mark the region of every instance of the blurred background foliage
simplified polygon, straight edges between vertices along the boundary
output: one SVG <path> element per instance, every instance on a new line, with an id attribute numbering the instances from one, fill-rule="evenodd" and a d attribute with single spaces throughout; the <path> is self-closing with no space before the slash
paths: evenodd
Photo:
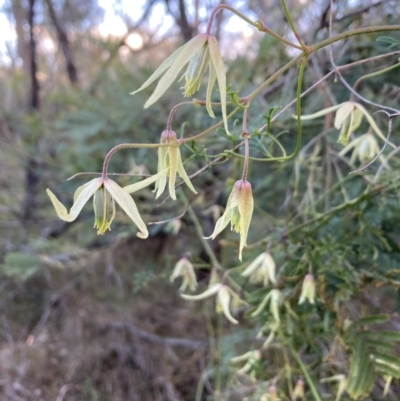
<path id="1" fill-rule="evenodd" d="M 347 174 L 361 165 L 339 155 L 338 133 L 333 127 L 333 115 L 304 122 L 303 148 L 295 160 L 285 163 L 251 162 L 250 171 L 255 207 L 243 268 L 267 247 L 277 263 L 278 287 L 285 299 L 279 310 L 281 321 L 270 346 L 241 370 L 230 362 L 233 357 L 260 348 L 276 323 L 267 307 L 257 318 L 250 318 L 251 307 L 239 311 L 240 326 L 234 327 L 214 311 L 213 300 L 199 303 L 184 302 L 168 279 L 177 260 L 189 252 L 201 288 L 206 288 L 212 266 L 184 201 L 155 200 L 150 188 L 133 195 L 142 215 L 149 225 L 150 237 L 144 241 L 136 238 L 136 228 L 118 211 L 111 231 L 98 238 L 92 227 L 93 213 L 89 205 L 73 224 L 58 220 L 44 190 L 49 187 L 69 206 L 76 188 L 93 177 L 87 174 L 65 181 L 78 172 L 100 172 L 106 151 L 121 142 L 158 142 L 171 108 L 182 99 L 178 83 L 150 109 L 142 108 L 152 89 L 130 96 L 175 48 L 204 30 L 211 10 L 220 3 L 216 0 L 144 0 L 136 2 L 99 0 L 4 0 L 1 7 L 0 82 L 0 399 L 13 401 L 248 400 L 275 400 L 271 386 L 275 386 L 280 400 L 296 400 L 293 390 L 299 380 L 305 381 L 305 400 L 314 399 L 316 390 L 324 400 L 335 400 L 345 382 L 341 400 L 399 400 L 400 358 L 397 345 L 400 330 L 399 161 L 395 155 L 374 184 L 380 161 L 358 174 Z M 214 30 L 224 56 L 230 88 L 242 96 L 252 91 L 293 56 L 293 51 L 267 35 L 255 31 L 226 11 L 217 14 Z M 186 194 L 205 234 L 210 234 L 235 181 L 241 177 L 242 159 L 222 153 L 235 147 L 240 138 L 241 116 L 231 119 L 232 140 L 220 130 L 182 150 L 186 168 L 191 175 L 219 155 L 226 155 L 223 161 L 192 179 L 199 195 Z M 280 152 L 272 138 L 278 138 L 289 154 L 294 148 L 297 131 L 293 106 L 263 131 L 259 130 L 275 112 L 295 98 L 298 71 L 294 67 L 274 82 L 252 104 L 248 114 L 252 156 L 261 157 Z M 334 0 L 333 33 L 367 26 L 399 23 L 400 7 L 398 0 L 370 1 Z M 329 0 L 292 0 L 287 3 L 304 41 L 310 44 L 328 37 Z M 114 177 L 123 186 L 134 182 L 140 177 L 157 172 L 157 150 L 122 150 L 113 157 L 109 172 L 134 175 Z M 400 49 L 377 39 L 380 34 L 366 34 L 332 45 L 335 62 L 341 65 Z M 284 37 L 294 40 L 278 0 L 226 1 L 252 19 L 261 20 Z M 396 109 L 400 98 L 399 69 L 360 83 L 358 90 L 367 99 Z M 333 74 L 303 99 L 304 115 L 349 100 L 349 92 Z M 197 134 L 214 123 L 201 107 L 185 106 L 178 110 L 173 126 L 179 137 Z M 209 244 L 224 269 L 237 268 L 238 237 L 227 230 Z M 312 55 L 306 69 L 303 88 L 309 87 L 331 70 L 328 48 Z M 362 75 L 394 65 L 398 54 L 348 69 L 343 74 L 351 86 Z M 246 282 L 235 271 L 231 275 L 244 299 L 256 308 L 270 291 Z M 311 268 L 317 284 L 316 304 L 297 305 L 303 280 Z M 374 117 L 385 134 L 388 129 L 387 115 L 378 112 Z M 393 118 L 391 141 L 398 143 L 399 118 Z M 366 120 L 357 134 L 369 132 Z M 395 41 L 400 39 L 400 32 L 389 34 Z M 196 98 L 205 98 L 203 86 Z M 390 378 L 392 387 L 382 395 Z"/>

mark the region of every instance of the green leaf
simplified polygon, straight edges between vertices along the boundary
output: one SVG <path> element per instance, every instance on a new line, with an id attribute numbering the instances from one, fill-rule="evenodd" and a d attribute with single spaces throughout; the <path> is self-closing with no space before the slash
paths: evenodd
<path id="1" fill-rule="evenodd" d="M 393 344 L 390 342 L 384 342 L 380 340 L 378 340 L 368 339 L 368 345 L 370 348 L 374 348 L 378 350 L 383 351 L 392 352 L 393 350 Z M 376 335 L 379 337 L 379 334 Z"/>
<path id="2" fill-rule="evenodd" d="M 376 314 L 378 315 L 373 315 L 366 317 L 362 318 L 358 320 L 358 324 L 362 325 L 369 324 L 379 324 L 387 322 L 390 318 L 391 317 L 387 314 Z"/>
<path id="3" fill-rule="evenodd" d="M 380 340 L 385 341 L 396 341 L 394 342 L 400 341 L 400 332 L 386 331 L 380 331 L 379 333 L 375 333 L 369 332 L 365 333 L 369 336 L 373 335 L 375 336 L 379 336 Z"/>
<path id="4" fill-rule="evenodd" d="M 396 378 L 400 378 L 400 370 L 398 370 L 390 365 L 380 363 L 379 361 L 375 361 L 375 365 L 374 366 L 376 370 L 386 375 L 392 376 Z"/>
<path id="5" fill-rule="evenodd" d="M 385 363 L 393 366 L 398 368 L 400 373 L 400 357 L 398 357 L 392 354 L 388 354 L 377 352 L 373 352 L 374 359 L 375 358 L 381 360 Z"/>
<path id="6" fill-rule="evenodd" d="M 29 254 L 20 252 L 11 252 L 6 255 L 4 262 L 5 262 L 1 267 L 2 272 L 7 276 L 17 278 L 15 279 L 25 280 L 32 276 L 39 271 L 42 265 L 40 258 L 36 255 Z"/>
<path id="7" fill-rule="evenodd" d="M 400 45 L 400 41 L 388 36 L 381 36 L 376 39 L 377 42 L 381 42 L 386 43 L 390 45 L 388 48 L 389 49 L 396 46 Z"/>
<path id="8" fill-rule="evenodd" d="M 372 361 L 370 359 L 365 340 L 361 336 L 357 336 L 355 340 L 355 345 L 352 351 L 352 355 L 350 361 L 350 368 L 348 378 L 347 390 L 354 400 L 369 393 L 373 386 L 375 378 Z"/>

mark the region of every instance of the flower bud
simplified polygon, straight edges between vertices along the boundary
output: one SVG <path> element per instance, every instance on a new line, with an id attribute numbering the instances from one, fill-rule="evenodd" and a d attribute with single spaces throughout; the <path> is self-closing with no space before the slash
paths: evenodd
<path id="1" fill-rule="evenodd" d="M 276 265 L 274 260 L 269 252 L 265 252 L 260 255 L 242 272 L 241 276 L 245 277 L 249 277 L 249 281 L 252 283 L 256 283 L 263 282 L 264 286 L 268 286 L 270 280 L 274 285 L 276 282 L 276 275 L 275 273 L 276 269 Z"/>
<path id="2" fill-rule="evenodd" d="M 299 304 L 301 304 L 305 302 L 307 299 L 309 303 L 314 304 L 315 302 L 315 293 L 316 291 L 314 277 L 312 274 L 307 274 L 304 279 L 302 287 L 301 296 L 300 294 Z"/>
<path id="3" fill-rule="evenodd" d="M 305 400 L 304 383 L 304 381 L 300 379 L 297 382 L 294 389 L 293 394 L 294 401 L 296 401 L 300 399 L 303 400 Z"/>
<path id="4" fill-rule="evenodd" d="M 214 239 L 218 234 L 224 230 L 229 223 L 231 223 L 231 230 L 240 233 L 239 258 L 242 261 L 242 250 L 247 244 L 247 237 L 251 220 L 254 207 L 254 203 L 252 195 L 252 188 L 250 183 L 245 180 L 240 180 L 235 183 L 228 200 L 224 214 L 217 221 L 214 231 L 209 238 Z"/>
<path id="5" fill-rule="evenodd" d="M 177 173 L 194 193 L 197 193 L 192 184 L 185 170 L 182 162 L 179 144 L 176 133 L 170 130 L 162 131 L 160 142 L 162 144 L 170 144 L 170 146 L 163 146 L 158 148 L 158 174 L 164 173 L 157 180 L 155 184 L 155 191 L 157 191 L 156 198 L 157 198 L 162 194 L 165 189 L 168 177 L 169 179 L 169 192 L 172 199 L 176 201 L 175 187 L 176 177 Z"/>
<path id="6" fill-rule="evenodd" d="M 173 282 L 178 277 L 182 276 L 183 280 L 182 284 L 179 291 L 185 291 L 188 287 L 190 291 L 195 291 L 197 287 L 197 282 L 196 275 L 194 271 L 194 268 L 192 264 L 188 259 L 184 257 L 179 260 L 176 264 L 174 268 L 173 272 L 170 277 L 170 282 Z"/>
<path id="7" fill-rule="evenodd" d="M 279 309 L 282 302 L 282 294 L 280 290 L 276 289 L 271 289 L 273 290 L 269 291 L 255 311 L 251 314 L 252 318 L 257 316 L 262 312 L 263 312 L 265 308 L 269 301 L 269 305 L 270 313 L 273 315 L 275 322 L 280 323 Z"/>

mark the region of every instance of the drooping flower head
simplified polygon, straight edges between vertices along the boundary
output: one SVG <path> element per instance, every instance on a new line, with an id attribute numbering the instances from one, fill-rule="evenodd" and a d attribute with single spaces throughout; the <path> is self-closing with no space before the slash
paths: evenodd
<path id="1" fill-rule="evenodd" d="M 258 283 L 263 282 L 264 286 L 268 286 L 269 282 L 276 284 L 276 265 L 274 260 L 269 252 L 263 252 L 240 274 L 244 277 L 249 277 L 249 281 L 252 283 Z"/>
<path id="2" fill-rule="evenodd" d="M 247 244 L 247 237 L 254 207 L 251 184 L 246 180 L 240 180 L 235 183 L 231 193 L 228 199 L 227 206 L 223 215 L 217 221 L 214 231 L 209 238 L 213 239 L 231 223 L 231 229 L 240 234 L 239 259 L 242 260 L 242 250 Z"/>
<path id="3" fill-rule="evenodd" d="M 216 300 L 216 311 L 225 315 L 228 320 L 234 324 L 238 324 L 238 322 L 232 315 L 229 308 L 237 306 L 241 304 L 246 304 L 234 291 L 224 284 L 220 283 L 217 283 L 210 286 L 207 290 L 202 293 L 198 295 L 193 295 L 181 294 L 182 298 L 195 301 L 205 299 L 213 295 L 217 295 Z"/>
<path id="4" fill-rule="evenodd" d="M 230 363 L 234 364 L 241 363 L 245 364 L 239 369 L 235 372 L 240 375 L 248 374 L 252 382 L 256 382 L 256 369 L 258 364 L 261 359 L 262 355 L 261 350 L 255 350 L 249 351 L 242 355 L 230 359 Z"/>
<path id="5" fill-rule="evenodd" d="M 103 235 L 106 231 L 111 229 L 111 224 L 115 216 L 115 201 L 119 205 L 138 227 L 140 232 L 136 235 L 141 238 L 148 238 L 148 232 L 147 228 L 141 217 L 134 201 L 129 194 L 145 187 L 156 181 L 159 175 L 156 175 L 122 189 L 117 183 L 108 178 L 99 177 L 92 180 L 82 186 L 78 187 L 74 195 L 74 202 L 69 213 L 66 208 L 53 193 L 50 189 L 46 191 L 50 198 L 58 216 L 62 220 L 69 222 L 74 221 L 90 198 L 94 196 L 93 203 L 95 218 L 94 226 L 97 230 L 97 235 Z"/>
<path id="6" fill-rule="evenodd" d="M 195 291 L 197 287 L 197 281 L 196 276 L 193 265 L 186 257 L 182 257 L 176 264 L 174 268 L 173 272 L 170 277 L 171 282 L 175 281 L 176 278 L 181 277 L 183 278 L 182 284 L 179 291 L 184 291 L 188 288 L 191 291 Z"/>
<path id="7" fill-rule="evenodd" d="M 367 133 L 358 137 L 353 140 L 338 153 L 342 156 L 348 153 L 352 148 L 353 150 L 352 155 L 350 159 L 350 163 L 354 164 L 357 158 L 362 163 L 369 162 L 376 156 L 381 152 L 380 148 L 376 139 L 372 133 Z M 378 157 L 386 168 L 389 168 L 388 164 L 382 154 Z"/>
<path id="8" fill-rule="evenodd" d="M 159 147 L 158 150 L 158 173 L 160 175 L 155 184 L 155 190 L 157 190 L 156 199 L 164 192 L 166 186 L 167 178 L 169 176 L 169 192 L 172 199 L 176 200 L 175 186 L 177 173 L 194 193 L 197 193 L 190 180 L 184 168 L 182 161 L 179 145 L 175 131 L 162 131 L 160 143 L 165 144 L 169 144 L 169 146 Z M 160 173 L 164 172 L 164 174 Z"/>
<path id="9" fill-rule="evenodd" d="M 302 288 L 300 298 L 298 304 L 302 304 L 307 300 L 309 303 L 314 304 L 315 302 L 315 296 L 316 290 L 314 276 L 311 274 L 307 274 L 304 279 L 302 286 Z"/>
<path id="10" fill-rule="evenodd" d="M 351 133 L 355 131 L 361 124 L 364 115 L 373 130 L 380 138 L 386 141 L 385 137 L 373 118 L 361 104 L 351 101 L 346 101 L 346 102 L 321 110 L 318 112 L 313 114 L 300 116 L 301 120 L 307 120 L 317 118 L 332 112 L 336 110 L 334 125 L 336 129 L 340 130 L 340 135 L 337 141 L 343 145 L 347 145 Z"/>
<path id="11" fill-rule="evenodd" d="M 252 312 L 251 316 L 254 317 L 258 316 L 261 312 L 263 312 L 267 304 L 269 303 L 269 306 L 270 312 L 273 316 L 275 322 L 280 322 L 279 309 L 282 302 L 283 296 L 280 290 L 276 289 L 272 289 L 264 298 L 254 312 Z"/>
<path id="12" fill-rule="evenodd" d="M 208 67 L 209 70 L 209 76 L 206 99 L 206 107 L 208 112 L 211 117 L 215 117 L 211 105 L 211 94 L 216 81 L 217 81 L 220 93 L 222 113 L 226 131 L 229 133 L 227 120 L 226 105 L 226 79 L 223 61 L 217 41 L 213 35 L 204 33 L 198 35 L 177 50 L 163 62 L 160 66 L 139 89 L 131 93 L 133 95 L 149 86 L 160 77 L 160 79 L 153 93 L 143 107 L 147 108 L 159 99 L 176 79 L 184 67 L 188 64 L 185 74 L 181 77 L 185 79 L 185 84 L 183 88 L 184 96 L 192 96 L 200 87 L 202 78 Z"/>

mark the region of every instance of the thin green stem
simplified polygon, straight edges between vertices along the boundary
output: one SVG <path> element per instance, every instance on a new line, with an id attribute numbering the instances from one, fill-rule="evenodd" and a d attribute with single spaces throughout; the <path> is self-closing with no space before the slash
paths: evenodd
<path id="1" fill-rule="evenodd" d="M 243 116 L 242 131 L 241 135 L 244 140 L 245 148 L 244 162 L 243 166 L 242 181 L 246 181 L 247 179 L 248 170 L 249 166 L 249 139 L 250 135 L 248 131 L 247 126 L 248 108 L 247 108 L 243 111 Z M 247 107 L 250 105 L 250 102 L 247 102 Z"/>
<path id="2" fill-rule="evenodd" d="M 366 79 L 372 78 L 380 75 L 390 71 L 396 68 L 400 67 L 400 62 L 396 63 L 398 64 L 393 65 L 382 70 L 371 73 L 364 75 L 357 79 L 353 86 L 353 88 L 355 91 L 360 82 Z"/>
<path id="3" fill-rule="evenodd" d="M 248 136 L 246 136 L 244 137 L 245 149 L 244 161 L 243 166 L 242 181 L 246 181 L 247 179 L 249 164 L 249 141 Z"/>
<path id="4" fill-rule="evenodd" d="M 297 118 L 297 138 L 296 145 L 295 149 L 291 155 L 287 156 L 276 157 L 263 159 L 258 161 L 287 161 L 295 158 L 300 150 L 301 145 L 302 133 L 302 127 L 301 120 Z M 306 64 L 308 60 L 307 54 L 303 59 L 300 69 L 298 77 L 297 94 L 297 98 L 296 109 L 297 115 L 301 115 L 301 103 L 302 85 L 305 68 Z"/>
<path id="5" fill-rule="evenodd" d="M 191 105 L 195 104 L 194 102 L 190 101 L 185 101 L 187 102 L 183 102 L 179 103 L 172 108 L 169 115 L 167 122 L 167 131 L 171 131 L 172 129 L 172 123 L 173 117 L 178 108 L 184 105 L 186 105 L 191 104 Z M 200 104 L 199 102 L 198 104 Z"/>
<path id="6" fill-rule="evenodd" d="M 259 20 L 254 23 L 260 32 L 264 32 L 269 34 L 283 43 L 299 50 L 303 50 L 304 49 L 300 46 L 282 37 L 273 31 L 265 25 L 262 21 Z"/>
<path id="7" fill-rule="evenodd" d="M 304 48 L 293 43 L 287 40 L 276 33 L 269 28 L 259 20 L 255 21 L 255 22 L 248 18 L 243 14 L 237 10 L 230 6 L 225 4 L 220 4 L 213 10 L 210 16 L 206 31 L 207 35 L 211 33 L 212 24 L 215 17 L 218 11 L 222 9 L 226 9 L 234 13 L 248 23 L 256 28 L 261 32 L 267 33 L 274 37 L 280 41 L 292 47 L 296 48 L 300 50 L 304 50 Z"/>
<path id="8" fill-rule="evenodd" d="M 283 356 L 285 363 L 284 370 L 285 368 L 286 377 L 288 385 L 289 392 L 291 399 L 293 396 L 293 390 L 292 375 L 292 371 L 290 361 L 286 347 L 284 343 L 284 338 L 281 327 L 278 331 L 279 333 L 279 337 L 282 349 Z"/>
<path id="9" fill-rule="evenodd" d="M 289 345 L 289 349 L 290 348 L 292 353 L 302 372 L 313 394 L 316 401 L 322 401 L 322 400 L 314 383 L 310 376 L 308 371 L 306 367 L 299 356 L 297 352 L 293 347 L 293 346 Z"/>
<path id="10" fill-rule="evenodd" d="M 356 29 L 342 33 L 324 40 L 314 45 L 310 46 L 310 54 L 315 52 L 315 51 L 325 47 L 340 40 L 345 39 L 350 37 L 364 34 L 381 32 L 398 31 L 400 30 L 400 25 L 389 25 L 385 26 L 378 26 L 368 27 Z"/>
<path id="11" fill-rule="evenodd" d="M 108 167 L 110 160 L 114 153 L 115 153 L 120 150 L 128 148 L 157 148 L 162 147 L 169 146 L 169 144 L 162 144 L 158 143 L 154 144 L 149 144 L 129 143 L 123 143 L 125 144 L 120 144 L 111 149 L 107 154 L 104 160 L 103 165 L 102 174 L 102 178 L 105 179 L 107 178 L 107 173 Z"/>
<path id="12" fill-rule="evenodd" d="M 212 12 L 210 16 L 206 30 L 206 33 L 209 34 L 211 33 L 212 24 L 215 17 L 218 11 L 222 9 L 226 9 L 234 13 L 248 23 L 256 27 L 255 23 L 244 15 L 234 8 L 228 5 L 224 4 L 219 4 L 221 5 L 216 6 Z"/>
<path id="13" fill-rule="evenodd" d="M 224 270 L 220 264 L 218 260 L 210 246 L 208 242 L 204 237 L 204 233 L 202 229 L 201 225 L 197 217 L 192 208 L 188 202 L 188 200 L 182 191 L 180 190 L 179 195 L 186 205 L 188 203 L 188 212 L 191 219 L 195 227 L 198 236 L 202 244 L 205 251 L 209 257 L 213 267 L 217 268 L 218 270 L 222 271 Z"/>
<path id="14" fill-rule="evenodd" d="M 303 51 L 307 54 L 308 54 L 309 50 L 308 46 L 305 45 L 305 44 L 298 33 L 296 28 L 295 27 L 292 19 L 286 4 L 285 0 L 281 0 L 281 4 L 282 6 L 286 17 L 293 33 L 300 44 Z"/>

